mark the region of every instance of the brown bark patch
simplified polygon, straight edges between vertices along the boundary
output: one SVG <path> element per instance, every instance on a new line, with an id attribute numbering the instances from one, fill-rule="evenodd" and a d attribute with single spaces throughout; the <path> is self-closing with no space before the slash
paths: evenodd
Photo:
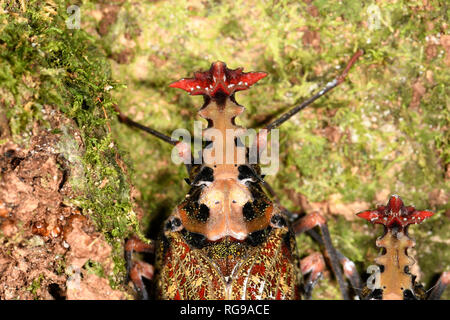
<path id="1" fill-rule="evenodd" d="M 64 146 L 62 138 L 63 133 L 55 133 L 36 125 L 28 146 L 22 147 L 10 141 L 0 145 L 0 299 L 62 299 L 69 298 L 92 299 L 123 298 L 125 294 L 111 289 L 107 277 L 112 271 L 114 265 L 111 259 L 111 247 L 95 229 L 89 217 L 74 221 L 73 216 L 82 217 L 80 209 L 72 205 L 70 200 L 78 196 L 80 191 L 75 192 L 70 185 L 71 174 L 80 174 L 83 169 L 71 167 L 66 153 L 59 148 Z M 46 109 L 47 119 L 54 127 L 64 126 L 67 136 L 75 141 L 82 153 L 83 147 L 75 123 L 54 110 Z M 67 284 L 72 277 L 66 270 L 77 268 L 83 276 L 80 283 L 80 289 L 76 293 L 67 291 Z M 82 268 L 88 259 L 101 263 L 105 274 L 104 278 L 94 277 Z M 74 156 L 72 151 L 69 156 Z"/>

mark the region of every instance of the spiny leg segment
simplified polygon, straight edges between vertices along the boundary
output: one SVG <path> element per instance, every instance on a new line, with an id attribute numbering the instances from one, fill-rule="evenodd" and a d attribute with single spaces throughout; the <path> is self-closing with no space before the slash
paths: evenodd
<path id="1" fill-rule="evenodd" d="M 125 257 L 127 269 L 127 274 L 134 285 L 136 290 L 143 300 L 148 300 L 149 298 L 148 293 L 142 278 L 146 278 L 152 280 L 154 273 L 154 268 L 152 265 L 145 262 L 133 259 L 133 252 L 142 253 L 154 253 L 155 247 L 153 242 L 146 243 L 139 239 L 134 237 L 126 241 L 125 248 Z"/>

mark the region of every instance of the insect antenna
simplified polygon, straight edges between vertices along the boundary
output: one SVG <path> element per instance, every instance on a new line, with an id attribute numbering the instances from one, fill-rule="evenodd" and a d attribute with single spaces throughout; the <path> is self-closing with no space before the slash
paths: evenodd
<path id="1" fill-rule="evenodd" d="M 125 124 L 131 127 L 134 127 L 141 130 L 146 132 L 162 140 L 163 141 L 175 146 L 178 142 L 178 141 L 173 140 L 168 136 L 160 132 L 136 122 L 123 114 L 116 104 L 113 105 L 113 106 L 115 110 L 118 114 L 118 118 L 120 122 Z"/>
<path id="2" fill-rule="evenodd" d="M 120 122 L 132 127 L 136 128 L 152 135 L 156 137 L 165 142 L 177 147 L 179 154 L 182 159 L 191 159 L 190 162 L 184 161 L 187 170 L 189 175 L 192 168 L 193 161 L 193 157 L 191 155 L 190 147 L 186 143 L 174 140 L 170 137 L 158 131 L 134 121 L 122 113 L 118 106 L 115 103 L 113 106 L 115 111 L 118 113 L 118 118 Z"/>
<path id="3" fill-rule="evenodd" d="M 345 79 L 351 67 L 355 64 L 359 57 L 363 55 L 364 51 L 360 48 L 352 57 L 347 64 L 345 68 L 341 74 L 336 78 L 332 81 L 328 83 L 317 93 L 299 105 L 293 108 L 282 115 L 277 119 L 263 128 L 268 131 L 270 131 L 278 127 L 293 116 L 305 108 L 316 100 L 330 91 L 341 84 Z"/>

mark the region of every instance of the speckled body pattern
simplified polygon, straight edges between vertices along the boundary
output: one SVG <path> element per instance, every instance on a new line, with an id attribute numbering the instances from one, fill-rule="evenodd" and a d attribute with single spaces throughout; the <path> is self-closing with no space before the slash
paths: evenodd
<path id="1" fill-rule="evenodd" d="M 195 248 L 187 243 L 181 232 L 169 232 L 165 234 L 165 239 L 161 242 L 158 254 L 160 258 L 157 268 L 160 272 L 156 280 L 158 299 L 205 299 L 224 300 L 245 299 L 249 300 L 264 299 L 299 299 L 298 288 L 299 278 L 293 237 L 287 229 L 272 229 L 267 231 L 267 238 L 259 245 L 253 246 L 249 243 L 230 240 L 225 240 L 219 243 L 211 243 L 202 248 Z"/>

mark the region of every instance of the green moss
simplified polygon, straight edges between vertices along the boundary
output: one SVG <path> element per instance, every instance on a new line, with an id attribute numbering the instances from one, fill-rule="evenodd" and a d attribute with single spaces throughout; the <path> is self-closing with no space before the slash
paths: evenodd
<path id="1" fill-rule="evenodd" d="M 98 276 L 99 277 L 105 278 L 105 272 L 103 267 L 101 263 L 90 259 L 85 263 L 86 264 L 82 267 L 87 270 L 88 273 L 94 274 Z"/>
<path id="2" fill-rule="evenodd" d="M 5 12 L 0 15 L 0 74 L 2 102 L 7 111 L 7 115 L 14 141 L 25 144 L 31 135 L 31 128 L 35 123 L 61 133 L 60 150 L 73 167 L 71 185 L 80 196 L 76 199 L 67 200 L 82 208 L 84 213 L 90 216 L 112 246 L 115 265 L 115 282 L 124 280 L 125 270 L 122 254 L 123 239 L 132 232 L 139 233 L 137 221 L 130 198 L 129 182 L 121 165 L 120 152 L 113 142 L 108 127 L 115 114 L 112 108 L 113 100 L 108 92 L 118 84 L 112 80 L 109 65 L 102 50 L 96 43 L 93 37 L 81 29 L 67 29 L 66 22 L 67 16 L 65 2 L 41 1 L 28 1 L 25 9 L 17 2 L 11 2 L 4 5 Z M 62 112 L 66 117 L 75 121 L 84 145 L 84 150 L 78 150 L 78 145 L 72 137 L 73 130 L 65 126 L 53 128 L 43 119 L 42 107 L 44 104 Z"/>
<path id="3" fill-rule="evenodd" d="M 57 256 L 56 260 L 54 264 L 54 268 L 56 272 L 58 275 L 62 275 L 65 274 L 66 264 L 65 257 L 63 256 Z"/>
<path id="4" fill-rule="evenodd" d="M 38 291 L 41 287 L 42 282 L 44 279 L 44 274 L 40 274 L 37 278 L 34 279 L 32 283 L 26 290 L 29 291 L 33 294 L 35 300 L 36 299 L 38 298 Z"/>

